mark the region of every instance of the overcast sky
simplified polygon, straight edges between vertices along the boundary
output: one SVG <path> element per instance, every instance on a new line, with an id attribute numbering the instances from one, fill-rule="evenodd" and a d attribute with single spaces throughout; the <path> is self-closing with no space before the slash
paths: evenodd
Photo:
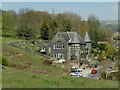
<path id="1" fill-rule="evenodd" d="M 116 2 L 73 2 L 75 3 L 71 2 L 15 2 L 17 3 L 13 2 L 3 2 L 2 5 L 2 9 L 5 10 L 11 10 L 11 9 L 16 11 L 17 13 L 20 9 L 21 8 L 31 8 L 37 11 L 46 11 L 50 13 L 52 13 L 52 9 L 54 9 L 54 11 L 57 15 L 57 13 L 62 13 L 67 11 L 68 12 L 73 12 L 79 15 L 84 19 L 87 20 L 88 16 L 91 15 L 96 15 L 99 19 L 100 20 L 117 20 L 118 18 L 118 3 Z"/>

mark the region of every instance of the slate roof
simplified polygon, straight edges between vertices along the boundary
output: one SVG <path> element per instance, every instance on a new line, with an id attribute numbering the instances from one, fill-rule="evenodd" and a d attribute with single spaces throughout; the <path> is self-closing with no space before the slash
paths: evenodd
<path id="1" fill-rule="evenodd" d="M 91 40 L 88 33 L 86 32 L 84 40 L 86 41 L 84 42 L 91 42 Z"/>
<path id="2" fill-rule="evenodd" d="M 72 43 L 77 43 L 84 44 L 85 42 L 76 31 L 74 34 L 74 36 L 71 42 Z"/>
<path id="3" fill-rule="evenodd" d="M 112 39 L 116 40 L 120 40 L 120 35 L 117 36 Z"/>
<path id="4" fill-rule="evenodd" d="M 69 41 L 70 38 L 69 37 L 67 33 L 68 32 L 59 32 L 59 34 L 61 34 L 67 42 L 68 41 Z"/>
<path id="5" fill-rule="evenodd" d="M 84 38 L 83 40 L 80 35 L 76 32 L 61 32 L 58 34 L 61 34 L 68 43 L 72 43 L 85 44 Z"/>

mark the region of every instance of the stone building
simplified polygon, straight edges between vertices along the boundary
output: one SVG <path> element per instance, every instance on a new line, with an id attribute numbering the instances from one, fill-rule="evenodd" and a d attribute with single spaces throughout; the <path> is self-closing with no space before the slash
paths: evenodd
<path id="1" fill-rule="evenodd" d="M 58 32 L 52 39 L 52 41 L 51 39 L 47 48 L 47 54 L 51 57 L 55 58 L 59 60 L 59 59 L 72 60 L 76 60 L 76 61 L 80 60 L 80 61 L 88 59 L 91 57 L 91 40 L 87 32 L 86 33 L 84 39 L 76 32 Z"/>

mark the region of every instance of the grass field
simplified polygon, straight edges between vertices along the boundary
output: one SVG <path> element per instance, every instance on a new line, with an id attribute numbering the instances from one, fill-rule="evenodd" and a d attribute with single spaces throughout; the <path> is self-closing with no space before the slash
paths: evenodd
<path id="1" fill-rule="evenodd" d="M 2 54 L 3 52 L 2 56 L 5 57 L 8 63 L 8 66 L 3 69 L 2 76 L 2 87 L 5 88 L 118 88 L 118 83 L 117 81 L 101 80 L 97 80 L 82 78 L 74 78 L 64 74 L 66 71 L 58 66 L 54 65 L 44 65 L 43 62 L 46 58 L 42 57 L 43 56 L 36 55 L 30 52 L 25 51 L 21 49 L 8 45 L 10 43 L 8 42 L 17 41 L 17 39 L 11 38 L 6 38 L 4 37 L 2 41 L 3 41 L 2 43 L 3 47 L 1 48 L 3 49 Z"/>

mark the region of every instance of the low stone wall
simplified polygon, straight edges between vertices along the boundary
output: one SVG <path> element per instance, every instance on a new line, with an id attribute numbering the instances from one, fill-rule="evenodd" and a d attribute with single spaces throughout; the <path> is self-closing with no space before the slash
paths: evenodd
<path id="1" fill-rule="evenodd" d="M 50 61 L 51 57 L 48 56 L 41 53 L 39 53 L 39 50 L 41 45 L 41 41 L 36 41 L 36 43 L 32 43 L 32 39 L 30 42 L 30 40 L 28 41 L 22 41 L 10 42 L 9 45 L 22 49 L 28 52 L 32 52 L 31 53 L 39 55 L 49 59 Z"/>

